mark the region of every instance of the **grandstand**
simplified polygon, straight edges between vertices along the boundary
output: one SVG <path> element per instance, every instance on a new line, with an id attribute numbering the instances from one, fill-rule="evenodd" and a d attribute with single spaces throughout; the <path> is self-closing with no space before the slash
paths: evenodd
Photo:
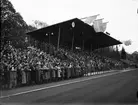
<path id="1" fill-rule="evenodd" d="M 42 48 L 30 46 L 27 49 L 15 48 L 9 44 L 10 45 L 5 45 L 4 49 L 1 53 L 2 58 L 1 67 L 1 71 L 2 87 L 3 89 L 8 88 L 21 87 L 19 86 L 30 85 L 39 84 L 62 80 L 69 79 L 86 76 L 90 75 L 94 72 L 97 72 L 111 70 L 115 69 L 119 70 L 124 68 L 128 66 L 125 65 L 120 61 L 105 57 L 99 55 L 92 52 L 91 51 L 96 49 L 110 46 L 120 44 L 122 43 L 110 36 L 109 36 L 102 32 L 96 32 L 93 27 L 85 23 L 79 19 L 75 18 L 67 21 L 56 24 L 27 33 L 29 35 L 36 40 L 41 44 L 45 44 L 45 47 Z M 75 50 L 76 47 L 81 49 L 79 50 Z M 42 49 L 45 48 L 46 50 Z"/>
<path id="2" fill-rule="evenodd" d="M 89 25 L 77 18 L 56 24 L 40 29 L 30 32 L 26 33 L 37 40 L 42 41 L 51 42 L 51 44 L 58 46 L 58 44 L 62 45 L 69 46 L 70 49 L 72 46 L 72 41 L 74 41 L 73 46 L 73 48 L 77 47 L 81 47 L 82 49 L 83 45 L 86 50 L 90 50 L 92 44 L 92 48 L 93 50 L 96 49 L 111 46 L 113 45 L 122 44 L 121 42 L 109 36 L 102 32 L 96 32 L 94 29 L 94 27 Z M 74 25 L 76 26 L 72 27 L 72 23 L 76 24 Z M 49 38 L 50 36 L 50 40 Z"/>

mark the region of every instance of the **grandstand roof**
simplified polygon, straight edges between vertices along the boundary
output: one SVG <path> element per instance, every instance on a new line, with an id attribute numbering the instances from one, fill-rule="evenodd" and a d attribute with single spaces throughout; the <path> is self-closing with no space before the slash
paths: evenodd
<path id="1" fill-rule="evenodd" d="M 73 36 L 74 34 L 74 45 L 77 46 L 82 46 L 82 43 L 84 40 L 85 44 L 85 48 L 90 48 L 91 43 L 93 47 L 93 49 L 101 48 L 99 47 L 105 47 L 118 44 L 120 44 L 122 43 L 113 38 L 101 32 L 97 33 L 95 31 L 93 27 L 85 23 L 79 19 L 77 18 L 75 18 L 73 19 L 59 23 L 43 28 L 30 32 L 26 33 L 34 38 L 40 41 L 44 41 L 49 42 L 55 45 L 57 45 L 59 32 L 60 29 L 60 45 L 71 46 L 71 44 Z M 75 27 L 73 29 L 72 24 L 73 23 L 75 23 Z"/>
<path id="2" fill-rule="evenodd" d="M 119 44 L 123 44 L 121 42 L 106 34 L 102 32 L 98 32 L 98 34 L 97 32 L 95 37 L 90 37 L 92 38 L 88 39 L 85 45 L 87 45 L 85 46 L 90 48 L 91 43 L 92 44 L 92 48 L 95 49 L 106 47 Z"/>

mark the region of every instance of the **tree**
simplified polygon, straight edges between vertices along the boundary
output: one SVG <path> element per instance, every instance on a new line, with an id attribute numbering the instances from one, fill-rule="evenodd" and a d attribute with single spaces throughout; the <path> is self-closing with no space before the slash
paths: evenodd
<path id="1" fill-rule="evenodd" d="M 138 64 L 138 51 L 134 51 L 131 55 L 134 62 Z"/>
<path id="2" fill-rule="evenodd" d="M 3 48 L 3 47 L 7 42 L 7 41 L 11 40 L 9 41 L 13 42 L 15 41 L 19 43 L 22 41 L 18 40 L 15 40 L 17 37 L 23 35 L 21 36 L 25 35 L 25 34 L 27 27 L 27 26 L 26 22 L 25 22 L 20 14 L 21 13 L 16 12 L 16 11 L 13 6 L 9 0 L 1 0 L 1 48 Z"/>
<path id="3" fill-rule="evenodd" d="M 28 29 L 27 32 L 36 30 L 37 28 L 31 25 L 28 25 Z"/>
<path id="4" fill-rule="evenodd" d="M 126 52 L 124 48 L 125 47 L 122 47 L 121 54 L 121 59 L 126 59 Z"/>
<path id="5" fill-rule="evenodd" d="M 38 29 L 43 28 L 48 26 L 48 24 L 44 22 L 37 20 L 35 20 L 32 26 Z"/>
<path id="6" fill-rule="evenodd" d="M 132 41 L 130 40 L 126 40 L 122 42 L 127 46 L 131 45 L 132 43 Z"/>
<path id="7" fill-rule="evenodd" d="M 116 49 L 115 54 L 117 59 L 120 59 L 120 55 L 118 47 L 118 45 L 116 45 Z"/>

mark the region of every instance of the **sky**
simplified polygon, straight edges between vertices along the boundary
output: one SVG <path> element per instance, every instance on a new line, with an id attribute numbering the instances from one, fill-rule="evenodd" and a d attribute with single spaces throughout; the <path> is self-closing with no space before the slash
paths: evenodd
<path id="1" fill-rule="evenodd" d="M 135 51 L 138 51 L 138 11 L 137 13 L 138 5 L 138 0 L 10 0 L 17 12 L 19 12 L 27 23 L 28 24 L 32 24 L 33 20 L 39 20 L 43 22 L 45 22 L 49 25 L 50 25 L 64 21 L 74 18 L 81 18 L 98 14 L 100 14 L 101 15 L 97 18 L 104 18 L 103 22 L 108 22 L 106 31 L 110 33 L 111 36 L 121 41 L 130 40 L 132 41 L 132 45 L 128 46 L 123 45 L 128 53 L 131 53 Z"/>

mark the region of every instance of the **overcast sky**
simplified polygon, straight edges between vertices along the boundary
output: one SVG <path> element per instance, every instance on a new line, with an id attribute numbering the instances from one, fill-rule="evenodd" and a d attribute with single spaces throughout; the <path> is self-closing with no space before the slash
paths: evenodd
<path id="1" fill-rule="evenodd" d="M 132 40 L 132 45 L 128 46 L 125 47 L 126 51 L 130 53 L 134 51 L 138 51 L 138 15 L 137 11 L 138 5 L 138 0 L 10 0 L 17 12 L 20 12 L 24 19 L 28 24 L 32 24 L 33 19 L 34 20 L 39 20 L 45 22 L 50 25 L 60 22 L 68 20 L 74 18 L 80 18 L 94 15 L 99 14 L 101 15 L 97 18 L 104 18 L 103 22 L 104 21 L 108 21 L 106 32 L 107 30 L 111 35 L 113 37 L 117 39 L 122 41 L 127 40 Z"/>

